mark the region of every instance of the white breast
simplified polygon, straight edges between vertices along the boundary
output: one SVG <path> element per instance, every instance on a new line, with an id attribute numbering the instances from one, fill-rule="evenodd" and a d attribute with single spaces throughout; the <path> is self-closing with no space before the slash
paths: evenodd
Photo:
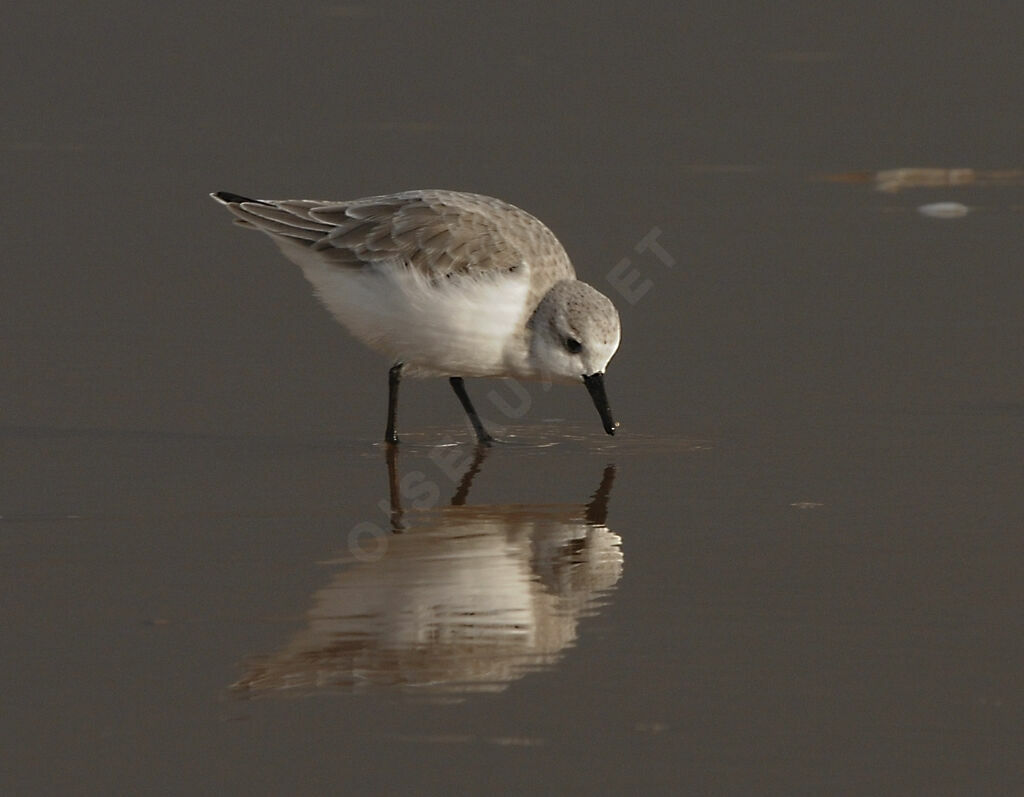
<path id="1" fill-rule="evenodd" d="M 326 264 L 307 249 L 305 258 L 291 251 L 285 253 L 301 266 L 317 295 L 337 320 L 362 342 L 396 362 L 404 362 L 413 375 L 504 376 L 525 376 L 525 350 L 521 343 L 529 283 L 528 268 L 474 279 L 459 277 L 433 284 L 417 272 L 397 263 L 384 263 L 360 270 Z"/>

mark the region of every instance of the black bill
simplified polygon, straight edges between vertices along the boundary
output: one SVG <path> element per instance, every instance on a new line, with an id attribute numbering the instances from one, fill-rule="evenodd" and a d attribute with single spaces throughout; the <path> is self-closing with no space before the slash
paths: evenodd
<path id="1" fill-rule="evenodd" d="M 583 376 L 584 383 L 602 420 L 603 426 L 607 434 L 614 435 L 618 424 L 614 422 L 606 394 L 603 379 L 603 373 L 598 373 Z"/>

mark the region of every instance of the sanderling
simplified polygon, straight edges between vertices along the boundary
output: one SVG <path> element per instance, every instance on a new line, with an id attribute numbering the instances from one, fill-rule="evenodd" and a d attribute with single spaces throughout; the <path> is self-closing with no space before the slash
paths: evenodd
<path id="1" fill-rule="evenodd" d="M 252 199 L 224 191 L 210 194 L 237 217 L 236 223 L 267 233 L 285 256 L 300 267 L 329 312 L 359 340 L 391 359 L 386 442 L 398 443 L 395 425 L 400 376 L 447 376 L 481 443 L 492 442 L 465 389 L 463 377 L 505 377 L 585 384 L 609 436 L 616 431 L 602 377 L 620 342 L 620 321 L 612 301 L 588 284 L 578 280 L 564 247 L 542 222 L 520 209 L 493 197 L 442 190 L 417 190 L 345 201 Z"/>

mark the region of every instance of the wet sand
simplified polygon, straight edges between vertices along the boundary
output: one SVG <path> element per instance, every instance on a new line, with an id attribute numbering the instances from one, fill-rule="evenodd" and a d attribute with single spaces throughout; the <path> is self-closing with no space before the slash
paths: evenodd
<path id="1" fill-rule="evenodd" d="M 0 788 L 5 794 L 418 792 L 1010 794 L 1020 791 L 1021 726 L 1024 382 L 1022 118 L 1020 15 L 943 17 L 924 4 L 841 12 L 818 5 L 746 15 L 711 4 L 580 17 L 542 6 L 510 12 L 404 6 L 247 7 L 244 14 L 187 7 L 50 14 L 26 3 L 10 12 L 4 53 L 19 66 L 2 139 L 5 188 L 0 414 L 0 648 L 6 685 L 0 707 Z M 402 447 L 391 461 L 382 444 L 388 365 L 350 340 L 315 301 L 299 273 L 260 238 L 233 230 L 206 195 L 213 190 L 344 198 L 420 186 L 493 193 L 538 215 L 561 237 L 580 273 L 619 305 L 624 337 L 606 380 L 621 434 L 606 438 L 583 389 L 467 382 L 482 415 L 508 441 L 479 457 L 459 407 L 443 380 L 403 385 Z"/>

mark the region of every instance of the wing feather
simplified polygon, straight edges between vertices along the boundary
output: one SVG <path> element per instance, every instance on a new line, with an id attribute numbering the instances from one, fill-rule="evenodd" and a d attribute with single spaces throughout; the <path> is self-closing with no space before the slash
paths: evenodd
<path id="1" fill-rule="evenodd" d="M 509 270 L 524 265 L 542 270 L 547 284 L 576 276 L 566 253 L 552 232 L 537 219 L 516 207 L 490 197 L 451 191 L 427 190 L 372 197 L 343 202 L 327 202 L 312 200 L 253 200 L 226 193 L 213 195 L 243 222 L 272 236 L 284 236 L 311 247 L 321 258 L 338 267 L 355 268 L 385 264 L 415 269 L 431 280 Z"/>

